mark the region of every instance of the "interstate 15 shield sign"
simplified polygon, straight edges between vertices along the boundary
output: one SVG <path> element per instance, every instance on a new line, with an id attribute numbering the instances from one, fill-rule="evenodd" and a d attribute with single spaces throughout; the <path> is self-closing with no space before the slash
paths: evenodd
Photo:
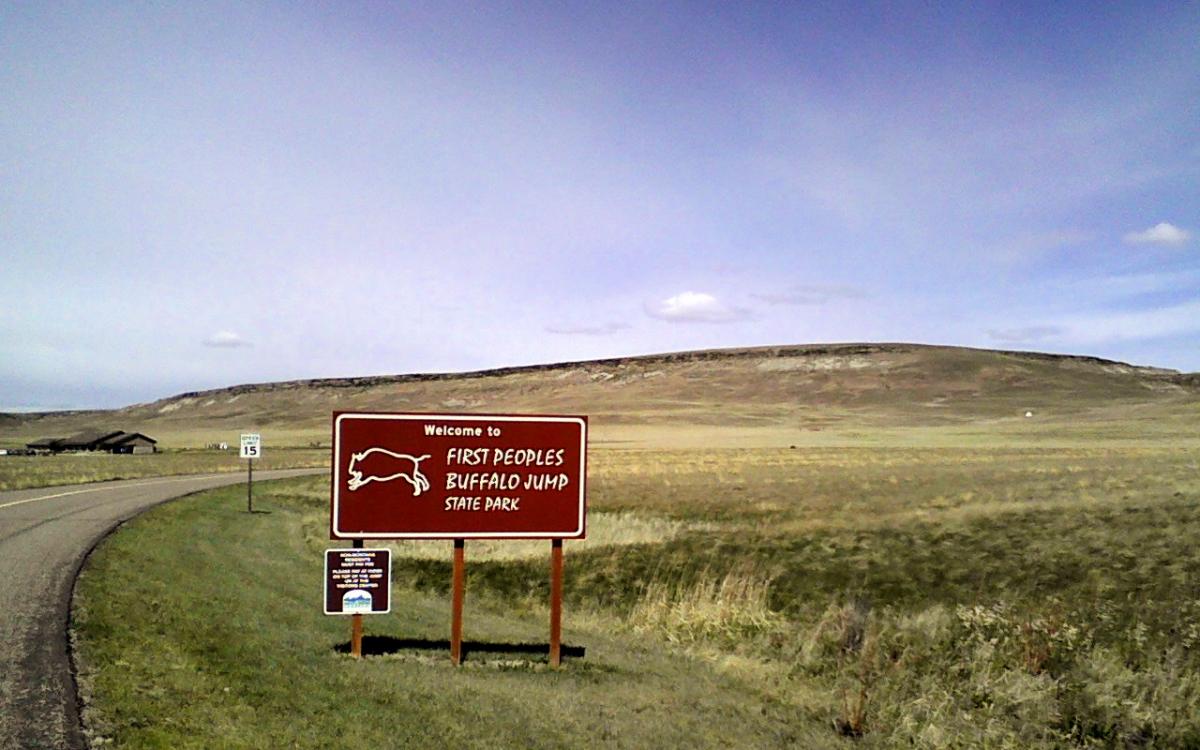
<path id="1" fill-rule="evenodd" d="M 483 538 L 581 538 L 585 536 L 587 419 L 581 416 L 558 416 L 337 412 L 333 416 L 333 448 L 331 538 L 404 538 L 427 539 Z"/>

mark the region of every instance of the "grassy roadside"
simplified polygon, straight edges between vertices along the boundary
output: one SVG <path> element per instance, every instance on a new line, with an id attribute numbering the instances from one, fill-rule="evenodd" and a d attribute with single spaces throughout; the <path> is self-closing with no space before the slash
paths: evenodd
<path id="1" fill-rule="evenodd" d="M 0 459 L 0 491 L 126 479 L 222 472 L 246 472 L 246 462 L 238 459 L 236 451 L 187 450 L 141 455 L 117 455 L 105 453 L 82 453 L 36 456 L 5 456 Z M 291 448 L 276 448 L 267 452 L 264 458 L 255 461 L 255 470 L 261 470 L 322 467 L 329 465 L 330 454 L 328 449 Z"/>
<path id="2" fill-rule="evenodd" d="M 558 674 L 545 671 L 543 657 L 479 651 L 460 672 L 449 667 L 443 651 L 408 648 L 356 664 L 333 650 L 347 639 L 348 624 L 319 614 L 320 550 L 326 546 L 327 484 L 320 477 L 277 483 L 255 504 L 271 514 L 244 515 L 236 490 L 218 491 L 156 509 L 115 534 L 92 558 L 77 588 L 76 626 L 92 730 L 126 747 L 320 747 L 349 738 L 369 745 L 568 746 L 1033 747 L 1200 746 L 1200 456 L 1194 447 L 1083 445 L 1062 448 L 596 451 L 591 469 L 589 541 L 567 545 L 567 642 L 587 646 L 587 657 Z M 545 642 L 545 545 L 468 544 L 468 639 L 508 644 Z M 399 639 L 446 639 L 449 551 L 423 543 L 396 546 L 394 616 L 368 619 L 368 633 Z M 368 727 L 375 716 L 395 717 L 386 734 Z"/>
<path id="3" fill-rule="evenodd" d="M 244 514 L 239 493 L 222 489 L 155 509 L 116 534 L 94 554 L 78 583 L 74 627 L 80 661 L 80 685 L 90 706 L 85 715 L 92 742 L 100 747 L 227 748 L 362 746 L 564 747 L 595 744 L 630 747 L 772 747 L 805 740 L 789 714 L 755 690 L 693 658 L 666 654 L 656 641 L 576 628 L 568 611 L 566 642 L 586 645 L 586 659 L 571 659 L 560 673 L 547 670 L 545 656 L 515 655 L 481 645 L 469 654 L 466 669 L 453 669 L 444 649 L 410 649 L 357 662 L 335 650 L 348 639 L 348 620 L 320 614 L 321 545 L 305 532 L 321 482 L 304 480 L 265 484 L 257 505 L 270 513 Z M 448 630 L 448 606 L 442 597 L 404 588 L 396 585 L 392 615 L 367 618 L 370 636 L 445 641 Z M 545 619 L 527 605 L 514 615 L 468 590 L 467 640 L 499 644 L 545 643 Z"/>

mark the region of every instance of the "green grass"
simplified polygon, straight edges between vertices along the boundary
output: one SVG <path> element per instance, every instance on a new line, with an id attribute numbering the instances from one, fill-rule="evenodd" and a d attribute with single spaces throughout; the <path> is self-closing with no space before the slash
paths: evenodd
<path id="1" fill-rule="evenodd" d="M 138 455 L 117 455 L 106 453 L 74 453 L 32 456 L 0 456 L 0 491 L 135 478 L 222 472 L 246 472 L 246 461 L 240 460 L 236 451 L 187 450 Z M 267 451 L 264 458 L 255 461 L 255 470 L 321 467 L 329 465 L 330 453 L 328 449 L 277 449 Z"/>
<path id="2" fill-rule="evenodd" d="M 348 639 L 349 620 L 320 614 L 321 550 L 327 542 L 308 536 L 303 520 L 321 499 L 321 479 L 274 484 L 257 505 L 271 513 L 245 514 L 236 491 L 216 491 L 162 507 L 122 529 L 94 555 L 79 583 L 74 625 L 82 665 L 80 682 L 91 704 L 87 714 L 92 741 L 121 747 L 228 748 L 362 746 L 559 747 L 592 743 L 628 746 L 775 746 L 800 739 L 786 716 L 745 685 L 685 656 L 668 655 L 655 643 L 567 625 L 567 644 L 586 644 L 587 654 L 556 673 L 548 669 L 545 656 L 518 656 L 484 648 L 469 653 L 466 668 L 452 668 L 445 648 L 410 649 L 357 662 L 334 649 Z M 392 616 L 367 617 L 368 636 L 439 641 L 448 638 L 448 606 L 444 599 L 404 588 L 397 585 Z M 477 596 L 470 579 L 466 639 L 501 644 L 546 643 L 545 617 L 513 615 Z"/>
<path id="3" fill-rule="evenodd" d="M 349 739 L 370 746 L 413 745 L 532 746 L 1200 747 L 1200 449 L 1151 440 L 1049 447 L 594 450 L 590 458 L 590 539 L 566 545 L 567 642 L 588 647 L 560 673 L 547 671 L 544 656 L 478 652 L 456 671 L 442 652 L 411 648 L 356 663 L 333 649 L 347 639 L 348 623 L 319 614 L 321 550 L 327 545 L 327 479 L 312 478 L 277 484 L 260 501 L 272 514 L 242 514 L 236 491 L 219 491 L 161 507 L 117 533 L 94 555 L 79 585 L 76 624 L 92 730 L 127 747 L 319 747 Z M 536 545 L 478 544 L 468 543 L 468 639 L 507 643 L 545 642 L 546 562 Z M 367 618 L 368 633 L 404 639 L 446 639 L 449 542 L 396 545 L 394 616 Z M 369 716 L 388 716 L 383 728 L 367 729 Z"/>

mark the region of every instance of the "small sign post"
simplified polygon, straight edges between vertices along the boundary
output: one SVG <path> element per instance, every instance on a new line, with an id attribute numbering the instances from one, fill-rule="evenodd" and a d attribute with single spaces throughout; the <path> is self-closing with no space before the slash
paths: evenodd
<path id="1" fill-rule="evenodd" d="M 261 435 L 257 433 L 249 433 L 240 435 L 240 458 L 248 460 L 247 503 L 247 512 L 252 513 L 252 485 L 253 463 L 254 459 L 261 457 Z"/>
<path id="2" fill-rule="evenodd" d="M 353 658 L 360 659 L 362 655 L 362 647 L 363 625 L 361 613 L 355 613 L 351 618 L 351 654 Z M 354 540 L 352 546 L 355 549 L 363 549 L 363 540 Z M 390 581 L 387 590 L 390 598 Z M 390 564 L 389 562 L 388 569 L 390 576 Z"/>
<path id="3" fill-rule="evenodd" d="M 550 665 L 560 667 L 563 572 L 563 539 L 586 537 L 587 417 L 575 416 L 336 412 L 333 418 L 333 452 L 330 535 L 332 539 L 437 539 L 453 541 L 451 609 L 451 661 L 461 665 L 466 539 L 551 539 Z"/>

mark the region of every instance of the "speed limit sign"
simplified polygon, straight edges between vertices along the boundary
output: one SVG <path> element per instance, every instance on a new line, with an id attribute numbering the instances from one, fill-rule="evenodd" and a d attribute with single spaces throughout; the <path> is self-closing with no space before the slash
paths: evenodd
<path id="1" fill-rule="evenodd" d="M 240 458 L 247 459 L 252 459 L 261 458 L 261 435 L 257 433 L 243 434 L 240 437 Z"/>

